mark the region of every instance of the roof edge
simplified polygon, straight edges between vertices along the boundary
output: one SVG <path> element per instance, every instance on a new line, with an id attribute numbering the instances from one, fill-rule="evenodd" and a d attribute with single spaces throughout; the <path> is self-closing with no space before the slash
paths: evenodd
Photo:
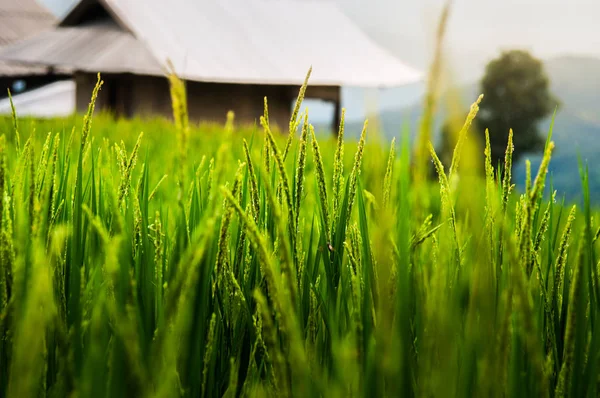
<path id="1" fill-rule="evenodd" d="M 54 20 L 54 24 L 58 23 L 59 19 L 56 16 L 46 5 L 42 3 L 38 0 L 36 0 L 35 3 L 36 5 L 40 10 L 42 12 Z"/>

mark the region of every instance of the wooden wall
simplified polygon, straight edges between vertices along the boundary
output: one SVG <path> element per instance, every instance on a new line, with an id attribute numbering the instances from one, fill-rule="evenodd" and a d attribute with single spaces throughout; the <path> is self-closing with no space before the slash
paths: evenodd
<path id="1" fill-rule="evenodd" d="M 252 85 L 187 82 L 188 108 L 191 122 L 206 121 L 224 123 L 229 110 L 234 110 L 236 122 L 241 123 L 259 124 L 259 119 L 263 112 L 263 97 L 267 97 L 269 105 L 269 116 L 271 124 L 287 131 L 293 103 L 298 93 L 299 86 Z M 97 109 L 110 110 L 124 117 L 158 115 L 172 117 L 171 100 L 167 78 L 135 75 L 102 75 L 104 83 L 96 105 Z M 77 88 L 77 110 L 83 112 L 87 109 L 93 88 L 96 82 L 96 75 L 79 72 L 76 76 Z M 340 94 L 340 87 L 308 87 L 307 96 L 334 102 L 339 106 Z"/>

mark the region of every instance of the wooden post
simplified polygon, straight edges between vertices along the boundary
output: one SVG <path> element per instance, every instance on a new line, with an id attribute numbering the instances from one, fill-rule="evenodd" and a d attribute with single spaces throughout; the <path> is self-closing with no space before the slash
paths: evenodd
<path id="1" fill-rule="evenodd" d="M 339 132 L 341 113 L 341 103 L 340 99 L 336 99 L 338 100 L 333 101 L 334 109 L 334 117 L 332 125 L 333 130 L 333 134 L 337 137 Z"/>

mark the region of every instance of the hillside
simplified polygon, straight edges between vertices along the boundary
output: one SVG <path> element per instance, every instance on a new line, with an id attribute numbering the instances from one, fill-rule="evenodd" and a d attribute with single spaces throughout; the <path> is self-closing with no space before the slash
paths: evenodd
<path id="1" fill-rule="evenodd" d="M 600 161 L 597 156 L 600 152 L 600 59 L 578 56 L 565 56 L 545 60 L 545 67 L 551 81 L 551 89 L 561 100 L 562 106 L 556 117 L 553 138 L 557 147 L 551 166 L 555 188 L 561 193 L 565 194 L 568 200 L 574 200 L 579 197 L 581 185 L 578 172 L 578 155 L 590 165 L 590 189 L 600 195 Z M 377 122 L 387 137 L 398 136 L 403 124 L 407 121 L 412 127 L 411 132 L 415 133 L 421 115 L 422 105 L 420 101 L 411 106 L 393 111 L 385 111 L 380 114 Z M 479 95 L 477 82 L 462 87 L 462 101 L 466 110 L 469 103 Z M 517 185 L 523 187 L 525 166 L 524 160 L 515 165 L 514 173 Z M 355 136 L 359 134 L 363 121 L 347 122 L 348 136 Z M 436 126 L 434 139 L 437 143 L 439 133 L 439 127 L 443 118 L 443 108 L 436 117 Z M 541 122 L 541 130 L 546 133 L 550 125 L 550 118 Z M 533 169 L 538 166 L 538 156 L 530 155 Z"/>

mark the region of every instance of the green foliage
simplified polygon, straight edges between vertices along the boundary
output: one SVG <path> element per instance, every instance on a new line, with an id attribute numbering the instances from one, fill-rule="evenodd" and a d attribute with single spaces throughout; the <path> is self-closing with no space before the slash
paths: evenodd
<path id="1" fill-rule="evenodd" d="M 486 68 L 485 74 L 480 84 L 480 90 L 484 96 L 478 121 L 479 129 L 482 134 L 487 129 L 489 130 L 493 164 L 496 165 L 503 157 L 509 130 L 513 129 L 515 133 L 513 137 L 514 145 L 514 163 L 518 162 L 524 154 L 542 151 L 544 140 L 539 131 L 538 126 L 539 122 L 551 114 L 558 105 L 558 101 L 551 93 L 549 87 L 550 82 L 547 76 L 542 62 L 524 50 L 513 50 L 504 52 L 498 57 L 489 62 Z"/>
<path id="2" fill-rule="evenodd" d="M 86 119 L 43 121 L 18 119 L 19 137 L 28 137 L 20 151 L 16 152 L 15 118 L 0 119 L 0 128 L 11 133 L 0 140 L 0 397 L 114 397 L 220 397 L 475 396 L 522 397 L 599 396 L 600 335 L 598 260 L 599 213 L 590 208 L 586 169 L 581 166 L 583 207 L 545 201 L 542 195 L 554 145 L 549 134 L 542 163 L 524 193 L 514 192 L 510 170 L 495 169 L 491 131 L 480 152 L 468 130 L 477 121 L 478 99 L 465 120 L 446 166 L 427 143 L 440 183 L 413 180 L 407 132 L 383 148 L 371 142 L 366 121 L 359 142 L 344 142 L 343 121 L 337 139 L 318 138 L 307 114 L 293 116 L 291 131 L 303 125 L 299 135 L 277 136 L 270 131 L 267 104 L 260 128 L 235 127 L 231 114 L 226 125 L 190 125 L 186 116 L 184 87 L 171 76 L 175 121 L 112 120 L 94 110 L 95 89 Z M 512 163 L 513 134 L 504 142 L 505 163 Z M 478 162 L 484 173 L 472 173 Z"/>

